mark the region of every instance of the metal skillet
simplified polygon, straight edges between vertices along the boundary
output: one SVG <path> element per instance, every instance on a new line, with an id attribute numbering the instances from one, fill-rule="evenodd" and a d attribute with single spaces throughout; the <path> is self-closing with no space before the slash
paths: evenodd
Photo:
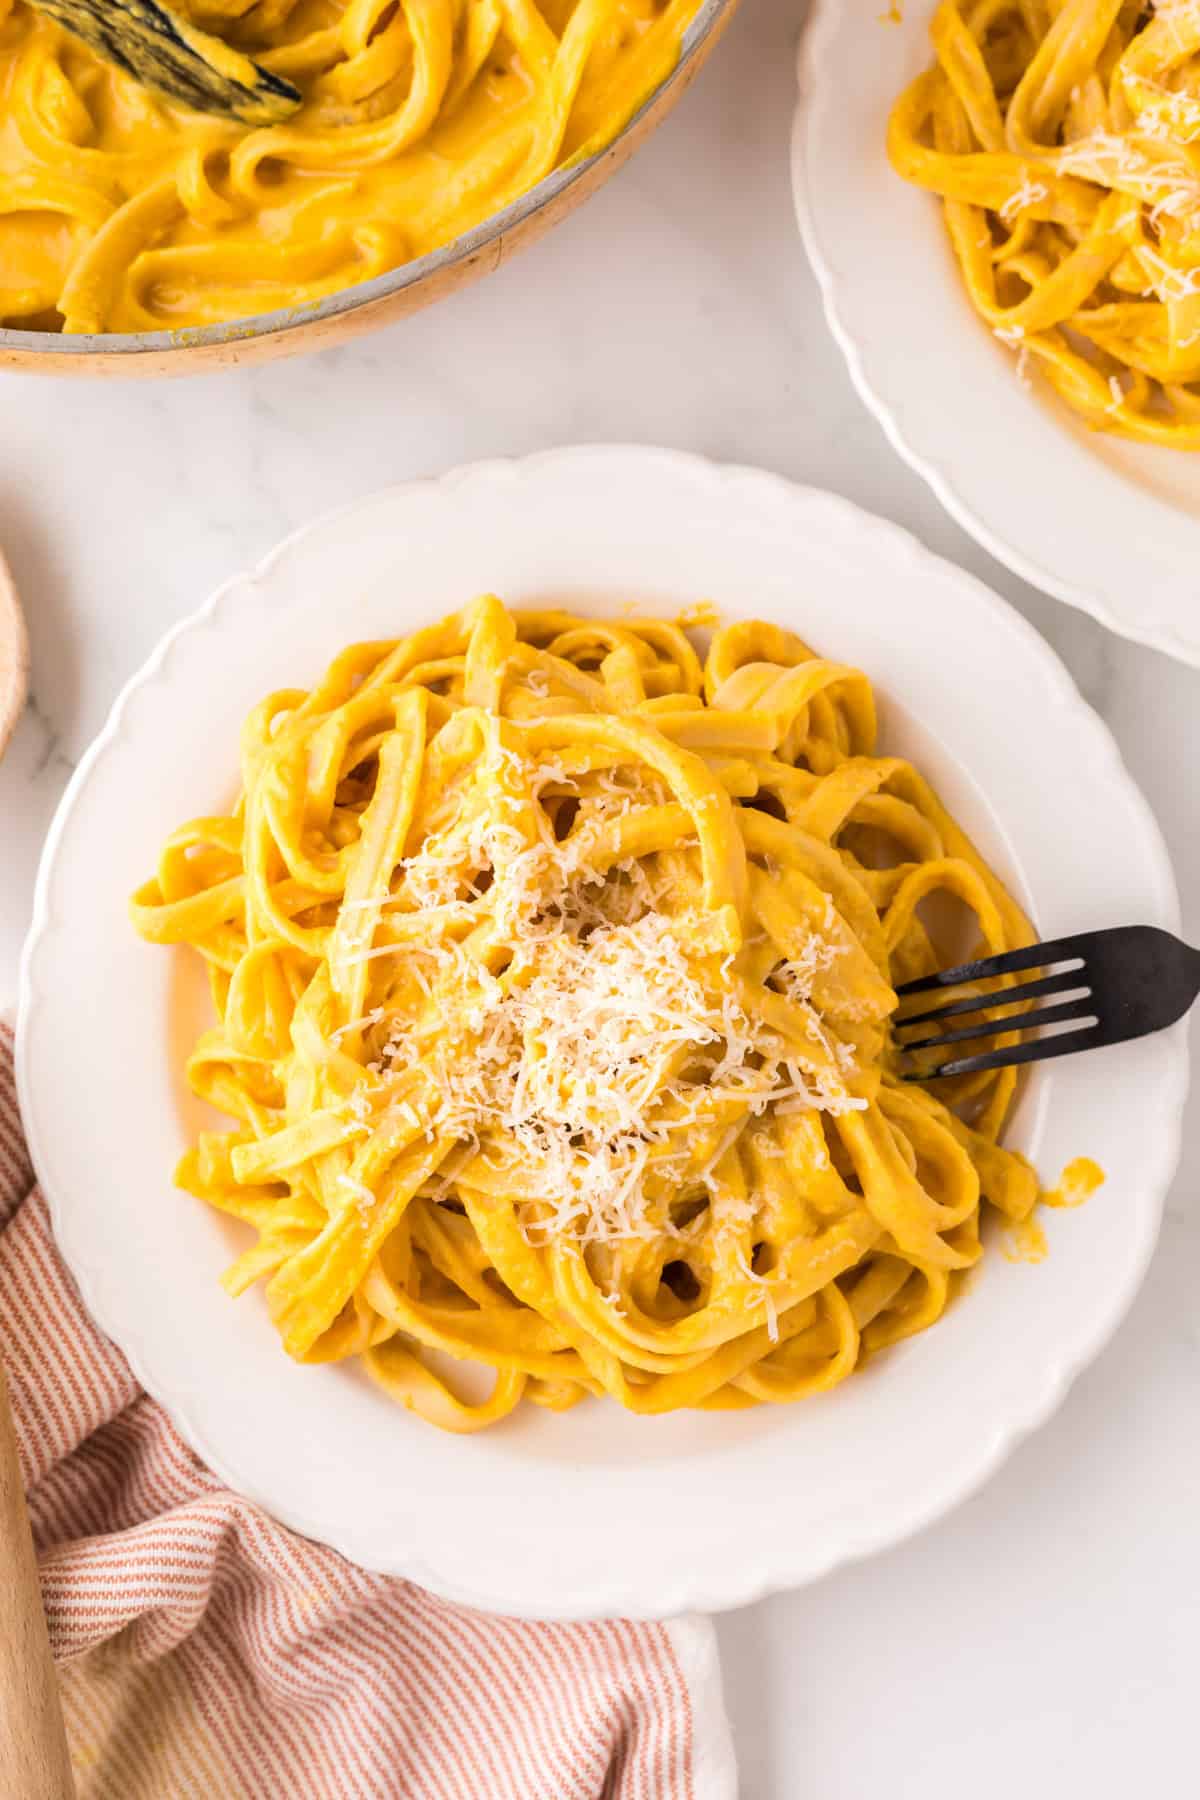
<path id="1" fill-rule="evenodd" d="M 487 274 L 564 219 L 612 175 L 668 114 L 698 74 L 735 13 L 738 0 L 706 0 L 684 37 L 678 63 L 606 148 L 555 170 L 526 195 L 450 244 L 368 281 L 347 288 L 319 302 L 199 328 L 132 334 L 73 335 L 0 328 L 0 367 L 59 376 L 161 376 L 197 373 L 259 363 L 338 344 L 404 317 Z"/>

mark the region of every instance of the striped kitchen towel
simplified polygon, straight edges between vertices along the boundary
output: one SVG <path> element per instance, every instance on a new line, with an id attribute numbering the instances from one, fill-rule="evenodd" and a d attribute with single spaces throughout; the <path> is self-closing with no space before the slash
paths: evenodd
<path id="1" fill-rule="evenodd" d="M 90 1319 L 59 1256 L 28 1159 L 15 1101 L 11 1033 L 0 1025 L 0 1351 L 7 1365 L 50 1627 L 80 1800 L 503 1800 L 732 1800 L 736 1786 L 712 1623 L 695 1617 L 658 1626 L 617 1621 L 571 1626 L 522 1622 L 473 1613 L 401 1580 L 366 1573 L 327 1548 L 297 1536 L 219 1482 L 184 1443 L 161 1408 L 140 1391 L 124 1359 Z"/>

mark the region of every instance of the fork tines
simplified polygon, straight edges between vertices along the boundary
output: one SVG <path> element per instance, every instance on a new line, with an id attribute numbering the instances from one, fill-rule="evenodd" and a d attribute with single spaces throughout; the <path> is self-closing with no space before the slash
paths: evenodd
<path id="1" fill-rule="evenodd" d="M 1153 926 L 1119 926 L 1029 946 L 947 970 L 901 986 L 897 991 L 902 1003 L 919 994 L 946 994 L 946 1001 L 902 1014 L 893 1025 L 901 1055 L 914 1055 L 915 1067 L 902 1071 L 906 1079 L 920 1081 L 992 1070 L 1128 1041 L 1168 1027 L 1182 1018 L 1200 992 L 1200 954 L 1168 931 Z M 947 1061 L 939 1059 L 944 1048 L 990 1038 L 998 1047 Z M 1076 1027 L 1022 1042 L 1023 1032 L 1060 1024 Z M 904 1035 L 922 1027 L 929 1027 L 916 1037 Z M 968 989 L 956 999 L 949 990 Z M 948 1031 L 937 1028 L 958 1019 Z"/>
<path id="2" fill-rule="evenodd" d="M 896 989 L 900 1000 L 998 981 L 1006 983 L 915 1011 L 907 1011 L 895 1021 L 896 1043 L 905 1056 L 916 1055 L 916 1066 L 903 1071 L 906 1079 L 920 1081 L 985 1071 L 1069 1053 L 1089 1046 L 1099 1022 L 1085 958 L 1086 937 L 1080 936 L 1032 946 L 965 964 L 906 984 Z M 998 1040 L 997 1048 L 942 1061 L 922 1054 L 985 1039 Z M 1029 1029 L 1078 1022 L 1079 1029 L 1023 1043 L 1018 1034 Z M 903 1035 L 920 1026 L 936 1027 L 953 1020 L 966 1021 L 947 1030 L 931 1029 L 915 1037 Z M 1028 1004 L 1059 994 L 1064 998 L 1046 1006 Z M 1010 978 L 1034 971 L 1034 979 L 1014 983 Z M 1043 976 L 1035 973 L 1059 963 L 1067 965 Z"/>

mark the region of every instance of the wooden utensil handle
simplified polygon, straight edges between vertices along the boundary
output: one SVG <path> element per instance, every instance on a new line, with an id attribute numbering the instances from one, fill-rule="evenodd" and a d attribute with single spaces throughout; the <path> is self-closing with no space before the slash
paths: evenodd
<path id="1" fill-rule="evenodd" d="M 74 1800 L 75 1793 L 56 1678 L 50 1650 L 4 1368 L 0 1362 L 0 1778 L 4 1793 L 26 1800 Z"/>

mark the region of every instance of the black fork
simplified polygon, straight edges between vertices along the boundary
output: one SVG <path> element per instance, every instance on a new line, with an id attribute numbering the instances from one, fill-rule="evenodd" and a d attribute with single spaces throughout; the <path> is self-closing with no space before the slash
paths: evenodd
<path id="1" fill-rule="evenodd" d="M 972 962 L 903 985 L 896 990 L 902 1007 L 893 1024 L 898 1048 L 914 1065 L 901 1070 L 907 1080 L 921 1081 L 1024 1064 L 1134 1039 L 1171 1026 L 1187 1012 L 1200 990 L 1200 954 L 1161 928 L 1128 926 L 1075 935 Z M 1069 1023 L 1076 1028 L 941 1061 L 936 1053 L 955 1045 Z M 1035 978 L 916 1010 L 904 1006 L 912 997 L 1031 973 Z M 971 1023 L 971 1015 L 990 1014 Z"/>

